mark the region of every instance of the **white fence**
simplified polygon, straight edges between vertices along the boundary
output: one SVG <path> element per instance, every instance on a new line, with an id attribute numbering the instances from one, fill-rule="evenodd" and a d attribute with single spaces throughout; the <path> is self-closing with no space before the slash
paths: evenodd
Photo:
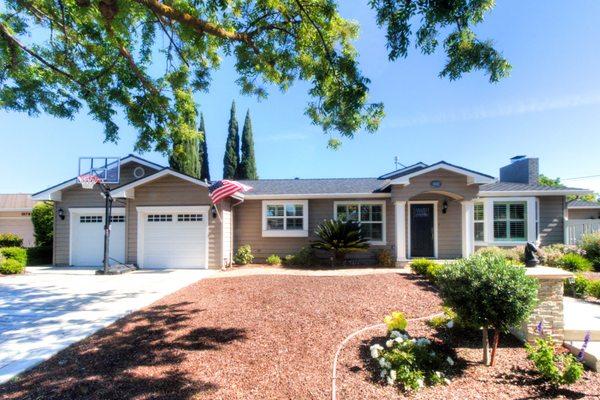
<path id="1" fill-rule="evenodd" d="M 598 232 L 600 232 L 600 219 L 590 219 L 586 220 L 569 220 L 565 221 L 565 243 L 571 245 L 578 244 L 584 234 Z"/>

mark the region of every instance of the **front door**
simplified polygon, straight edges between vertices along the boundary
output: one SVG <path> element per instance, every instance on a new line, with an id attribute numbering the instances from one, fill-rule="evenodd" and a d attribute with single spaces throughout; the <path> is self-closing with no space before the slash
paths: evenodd
<path id="1" fill-rule="evenodd" d="M 410 224 L 411 257 L 434 257 L 434 204 L 411 204 L 410 209 Z"/>

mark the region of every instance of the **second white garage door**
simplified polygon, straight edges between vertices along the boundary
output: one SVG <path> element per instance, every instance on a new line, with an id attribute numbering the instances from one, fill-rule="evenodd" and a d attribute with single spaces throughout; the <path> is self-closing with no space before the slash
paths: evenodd
<path id="1" fill-rule="evenodd" d="M 198 207 L 138 207 L 138 265 L 142 268 L 208 268 L 208 206 L 200 206 Z"/>

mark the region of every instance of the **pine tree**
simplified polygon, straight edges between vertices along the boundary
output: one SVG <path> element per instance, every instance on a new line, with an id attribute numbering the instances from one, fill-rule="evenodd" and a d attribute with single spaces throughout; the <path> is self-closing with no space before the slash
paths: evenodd
<path id="1" fill-rule="evenodd" d="M 200 170 L 200 179 L 205 180 L 210 182 L 210 176 L 208 155 L 206 133 L 204 119 L 202 112 L 200 116 L 200 121 L 199 130 L 202 134 L 202 139 L 200 140 L 199 151 L 199 158 L 201 167 Z"/>
<path id="2" fill-rule="evenodd" d="M 239 161 L 239 134 L 238 123 L 236 117 L 236 112 L 235 101 L 232 102 L 229 123 L 228 134 L 226 143 L 226 147 L 223 162 L 223 179 L 232 179 L 236 177 Z"/>
<path id="3" fill-rule="evenodd" d="M 173 73 L 168 80 L 175 95 L 175 105 L 177 112 L 176 116 L 168 127 L 170 132 L 172 145 L 169 157 L 169 166 L 176 171 L 198 178 L 200 177 L 200 163 L 198 149 L 200 135 L 196 129 L 197 110 L 193 100 L 193 95 L 184 74 L 178 73 Z"/>
<path id="4" fill-rule="evenodd" d="M 255 156 L 254 147 L 252 127 L 249 110 L 248 109 L 245 119 L 241 141 L 241 160 L 238 175 L 239 179 L 247 179 L 254 180 L 258 179 Z"/>

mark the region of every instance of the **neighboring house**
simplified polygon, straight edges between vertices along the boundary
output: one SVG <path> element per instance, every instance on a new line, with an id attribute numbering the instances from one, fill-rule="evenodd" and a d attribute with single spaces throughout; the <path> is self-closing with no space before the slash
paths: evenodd
<path id="1" fill-rule="evenodd" d="M 255 189 L 243 195 L 239 194 L 215 207 L 211 206 L 206 183 L 131 155 L 122 159 L 121 184 L 111 192 L 116 199 L 112 226 L 111 255 L 115 260 L 138 264 L 142 268 L 178 267 L 201 267 L 216 268 L 229 264 L 233 253 L 240 245 L 250 244 L 258 261 L 272 254 L 286 255 L 297 251 L 314 239 L 314 229 L 324 220 L 334 218 L 359 220 L 364 227 L 374 250 L 387 248 L 400 264 L 414 257 L 455 258 L 471 254 L 476 248 L 484 246 L 516 246 L 533 240 L 543 245 L 563 242 L 567 195 L 583 195 L 591 192 L 583 189 L 546 187 L 538 184 L 538 159 L 521 157 L 513 157 L 511 164 L 501 168 L 499 180 L 489 175 L 442 161 L 431 165 L 420 163 L 375 178 L 295 179 L 242 181 Z M 54 263 L 64 265 L 100 265 L 102 257 L 102 225 L 104 200 L 98 190 L 83 190 L 74 178 L 34 195 L 36 200 L 54 200 L 55 207 Z M 371 251 L 355 257 L 373 257 Z"/>
<path id="2" fill-rule="evenodd" d="M 33 225 L 31 219 L 31 212 L 36 201 L 32 200 L 31 195 L 27 194 L 20 193 L 16 194 L 0 194 L 0 233 L 12 233 L 17 235 L 23 239 L 23 245 L 26 247 L 31 247 L 35 245 L 34 232 Z"/>
<path id="3" fill-rule="evenodd" d="M 572 200 L 567 203 L 568 213 L 568 219 L 571 220 L 599 219 L 600 219 L 600 202 L 595 202 L 580 200 Z"/>

